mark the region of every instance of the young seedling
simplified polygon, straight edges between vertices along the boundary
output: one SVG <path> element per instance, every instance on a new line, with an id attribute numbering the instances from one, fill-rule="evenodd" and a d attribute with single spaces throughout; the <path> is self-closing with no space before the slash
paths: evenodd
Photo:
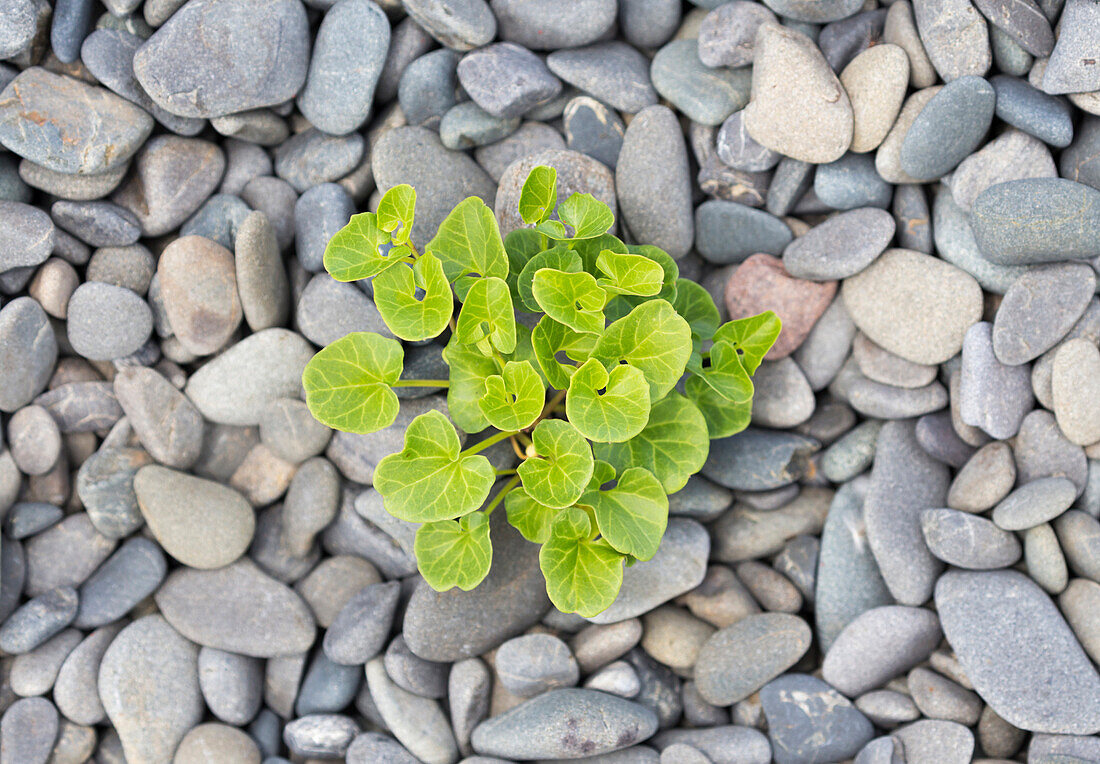
<path id="1" fill-rule="evenodd" d="M 326 270 L 339 281 L 371 280 L 376 307 L 394 337 L 420 342 L 449 332 L 443 353 L 450 379 L 403 379 L 403 346 L 398 340 L 367 332 L 351 333 L 315 354 L 302 377 L 309 407 L 318 420 L 338 430 L 367 434 L 393 425 L 399 410 L 396 386 L 446 387 L 449 418 L 436 410 L 416 417 L 405 430 L 403 449 L 380 460 L 372 482 L 392 516 L 420 524 L 413 544 L 420 572 L 431 587 L 473 589 L 488 575 L 492 559 L 489 516 L 503 504 L 509 522 L 529 541 L 542 545 L 539 557 L 551 601 L 561 610 L 591 616 L 607 608 L 618 594 L 625 566 L 654 557 L 668 522 L 668 501 L 706 461 L 710 439 L 734 435 L 749 424 L 753 392 L 752 375 L 781 331 L 774 312 L 723 323 L 711 296 L 696 283 L 680 278 L 676 262 L 656 246 L 628 245 L 608 232 L 615 222 L 610 208 L 589 194 L 574 194 L 558 205 L 556 170 L 540 166 L 532 170 L 522 189 L 518 210 L 527 227 L 501 238 L 493 212 L 475 196 L 456 206 L 421 253 L 409 238 L 415 221 L 415 190 L 404 184 L 383 195 L 376 212 L 358 214 L 329 242 L 324 259 Z M 481 451 L 508 440 L 521 460 L 517 469 L 496 470 Z M 464 450 L 459 431 L 486 435 Z M 517 320 L 517 311 L 536 314 L 536 320 Z"/>

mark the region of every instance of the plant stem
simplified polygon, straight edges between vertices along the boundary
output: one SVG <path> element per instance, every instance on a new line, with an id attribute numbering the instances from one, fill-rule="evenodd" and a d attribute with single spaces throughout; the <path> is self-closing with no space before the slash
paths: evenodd
<path id="1" fill-rule="evenodd" d="M 399 380 L 391 386 L 394 387 L 441 387 L 445 388 L 449 387 L 449 380 L 438 379 L 422 380 L 411 380 Z"/>
<path id="2" fill-rule="evenodd" d="M 530 437 L 526 433 L 522 432 L 516 432 L 515 437 L 525 446 L 531 446 L 533 443 Z M 524 454 L 524 458 L 526 458 L 526 454 Z"/>
<path id="3" fill-rule="evenodd" d="M 505 439 L 517 434 L 514 432 L 499 432 L 461 452 L 461 456 L 470 456 L 478 453 Z"/>
<path id="4" fill-rule="evenodd" d="M 514 475 L 518 471 L 515 469 L 506 469 L 502 470 L 495 470 L 496 477 L 501 477 L 509 475 Z"/>
<path id="5" fill-rule="evenodd" d="M 511 444 L 515 453 L 520 460 L 523 460 L 527 458 L 525 453 L 520 447 L 514 435 L 509 441 Z"/>
<path id="6" fill-rule="evenodd" d="M 517 475 L 510 479 L 487 506 L 484 511 L 486 516 L 490 515 L 493 511 L 501 502 L 507 494 L 519 484 L 521 478 Z"/>
<path id="7" fill-rule="evenodd" d="M 541 413 L 537 421 L 540 421 L 548 416 L 553 411 L 556 406 L 562 402 L 566 396 L 566 390 L 561 390 L 554 395 L 547 403 Z"/>

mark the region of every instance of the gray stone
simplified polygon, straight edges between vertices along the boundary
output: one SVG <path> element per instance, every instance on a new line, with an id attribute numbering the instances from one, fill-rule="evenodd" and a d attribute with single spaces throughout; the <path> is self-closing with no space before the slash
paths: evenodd
<path id="1" fill-rule="evenodd" d="M 1033 360 L 1052 347 L 1067 334 L 1086 309 L 1095 289 L 1096 279 L 1095 271 L 1081 263 L 1062 263 L 1033 269 L 1019 277 L 1007 291 L 996 313 L 992 330 L 993 350 L 999 362 L 1009 365 L 1018 365 Z"/>
<path id="2" fill-rule="evenodd" d="M 62 444 L 61 435 L 56 422 L 44 408 L 32 405 L 20 409 L 12 415 L 8 423 L 8 447 L 16 466 L 26 475 L 43 475 L 49 472 L 58 461 Z"/>
<path id="3" fill-rule="evenodd" d="M 1020 485 L 1043 477 L 1056 476 L 1066 477 L 1072 481 L 1079 492 L 1084 490 L 1088 471 L 1087 460 L 1082 449 L 1065 438 L 1052 415 L 1040 409 L 1032 412 L 1025 418 L 1013 448 Z"/>
<path id="4" fill-rule="evenodd" d="M 996 505 L 992 517 L 997 526 L 1008 531 L 1026 530 L 1040 525 L 1056 518 L 1072 505 L 1078 495 L 1078 490 L 1074 483 L 1063 477 L 1047 477 L 1034 480 L 1021 486 Z"/>
<path id="5" fill-rule="evenodd" d="M 8 707 L 0 720 L 0 743 L 3 747 L 3 759 L 5 763 L 45 764 L 49 760 L 59 729 L 59 719 L 56 707 L 47 699 L 38 697 L 18 699 Z"/>
<path id="6" fill-rule="evenodd" d="M 1096 399 L 1100 370 L 1100 352 L 1090 338 L 1072 338 L 1062 344 L 1054 356 L 1051 373 L 1051 389 L 1054 411 L 1060 428 L 1070 442 L 1087 446 L 1100 440 L 1100 419 L 1092 404 Z"/>
<path id="7" fill-rule="evenodd" d="M 614 41 L 584 47 L 554 51 L 546 58 L 546 64 L 552 72 L 564 81 L 590 94 L 597 99 L 620 111 L 632 114 L 657 103 L 657 93 L 650 79 L 649 62 L 641 53 L 625 43 Z"/>
<path id="8" fill-rule="evenodd" d="M 847 210 L 863 207 L 878 207 L 884 209 L 890 205 L 892 188 L 876 171 L 874 159 L 868 154 L 847 153 L 838 160 L 819 166 L 814 178 L 813 193 L 821 204 L 834 209 Z"/>
<path id="9" fill-rule="evenodd" d="M 1074 137 L 1070 106 L 1062 100 L 1047 94 L 1022 79 L 1005 75 L 998 75 L 989 80 L 996 92 L 996 114 L 1000 119 L 1050 145 L 1061 148 L 1069 146 Z M 1027 0 L 1014 0 L 1019 3 Z"/>
<path id="10" fill-rule="evenodd" d="M 1100 189 L 1100 156 L 1096 151 L 1097 144 L 1100 143 L 1100 119 L 1095 116 L 1086 116 L 1078 126 L 1072 143 L 1060 156 L 1059 168 L 1061 176 L 1072 181 L 1086 184 L 1096 189 Z"/>
<path id="11" fill-rule="evenodd" d="M 15 657 L 11 664 L 11 670 L 9 680 L 11 689 L 17 696 L 26 697 L 48 694 L 53 687 L 62 663 L 73 649 L 81 642 L 83 634 L 75 629 L 70 628 L 61 632 L 31 651 Z"/>
<path id="12" fill-rule="evenodd" d="M 1053 735 L 1037 734 L 1032 736 L 1027 751 L 1027 756 L 1037 764 L 1058 764 L 1058 762 L 1068 760 L 1074 762 L 1083 761 L 1100 756 L 1100 741 L 1095 737 L 1087 737 L 1072 735 Z"/>
<path id="13" fill-rule="evenodd" d="M 36 19 L 37 11 L 35 3 L 28 0 L 9 0 L 4 3 L 3 11 L 0 16 L 3 20 L 0 30 L 0 57 L 7 59 L 16 55 L 28 48 L 33 42 L 37 29 Z"/>
<path id="14" fill-rule="evenodd" d="M 451 2 L 440 0 L 402 0 L 401 4 L 409 15 L 429 34 L 446 47 L 460 51 L 465 51 L 485 45 L 493 40 L 497 31 L 497 21 L 486 0 L 455 0 Z"/>
<path id="15" fill-rule="evenodd" d="M 883 210 L 871 208 L 850 210 L 830 218 L 786 246 L 783 252 L 784 266 L 791 275 L 800 278 L 819 280 L 842 279 L 860 272 L 873 262 L 886 248 L 892 238 L 896 227 L 892 216 Z"/>
<path id="16" fill-rule="evenodd" d="M 56 524 L 64 515 L 63 511 L 57 506 L 42 502 L 16 502 L 8 511 L 3 523 L 4 535 L 11 539 L 20 540 L 36 534 Z"/>
<path id="17" fill-rule="evenodd" d="M 81 200 L 99 199 L 107 195 L 117 187 L 129 170 L 130 164 L 127 162 L 113 170 L 95 175 L 73 175 L 52 170 L 25 159 L 19 162 L 19 178 L 28 186 L 42 190 L 64 199 Z M 30 198 L 28 193 L 26 199 L 14 199 L 11 201 L 26 202 Z"/>
<path id="18" fill-rule="evenodd" d="M 1100 678 L 1051 599 L 1026 577 L 1014 571 L 978 572 L 951 571 L 943 576 L 936 586 L 936 604 L 948 640 L 977 692 L 999 715 L 1014 726 L 1031 731 L 1093 734 L 1100 729 L 1097 700 L 1100 695 Z"/>
<path id="19" fill-rule="evenodd" d="M 303 757 L 334 759 L 342 758 L 359 731 L 359 726 L 349 717 L 338 714 L 317 714 L 298 718 L 285 726 L 283 733 L 283 739 L 292 754 Z"/>
<path id="20" fill-rule="evenodd" d="M 156 268 L 156 261 L 147 248 L 138 244 L 133 246 L 116 248 L 110 247 L 97 249 L 88 262 L 86 272 L 86 281 L 99 281 L 130 289 L 140 295 L 144 295 L 148 290 Z"/>
<path id="21" fill-rule="evenodd" d="M 698 57 L 706 66 L 713 67 L 727 66 L 735 68 L 753 63 L 756 33 L 762 23 L 778 21 L 774 13 L 765 6 L 740 0 L 736 2 L 720 4 L 704 18 L 699 28 L 698 45 Z"/>
<path id="22" fill-rule="evenodd" d="M 389 736 L 374 732 L 366 732 L 357 736 L 352 742 L 346 753 L 346 763 L 351 764 L 418 764 L 418 760 L 401 745 Z"/>
<path id="23" fill-rule="evenodd" d="M 1100 13 L 1093 4 L 1079 0 L 1067 0 L 1059 20 L 1059 34 L 1042 79 L 1042 89 L 1049 94 L 1090 92 L 1100 89 L 1100 74 L 1094 71 L 1088 61 L 1095 51 L 1096 39 L 1093 29 L 1100 18 Z"/>
<path id="24" fill-rule="evenodd" d="M 78 628 L 92 629 L 112 623 L 123 617 L 157 589 L 165 575 L 166 567 L 164 556 L 155 543 L 143 538 L 132 538 L 126 542 L 92 574 L 80 588 L 80 603 L 74 623 Z"/>
<path id="25" fill-rule="evenodd" d="M 857 331 L 845 307 L 843 299 L 837 298 L 832 301 L 813 326 L 805 340 L 792 355 L 806 376 L 813 390 L 818 391 L 827 387 L 834 379 L 849 356 L 854 337 Z"/>
<path id="26" fill-rule="evenodd" d="M 546 634 L 533 634 L 514 638 L 503 643 L 495 653 L 495 666 L 498 679 L 509 692 L 524 698 L 531 697 L 546 691 L 574 685 L 579 681 L 579 670 L 575 659 L 567 646 L 559 638 Z"/>
<path id="27" fill-rule="evenodd" d="M 295 233 L 295 220 L 294 215 L 295 205 L 298 198 L 297 194 L 291 185 L 279 178 L 269 177 L 257 177 L 248 182 L 240 196 L 250 207 L 265 214 L 272 225 L 280 252 L 286 250 L 294 239 Z"/>
<path id="28" fill-rule="evenodd" d="M 1058 541 L 1071 570 L 1077 574 L 1095 580 L 1100 579 L 1100 567 L 1097 563 L 1097 548 L 1100 543 L 1100 525 L 1095 518 L 1079 510 L 1068 510 L 1054 522 L 1054 528 L 1057 532 Z"/>
<path id="29" fill-rule="evenodd" d="M 309 57 L 309 30 L 304 8 L 292 0 L 266 0 L 261 7 L 237 0 L 228 3 L 201 0 L 187 4 L 171 17 L 134 55 L 134 75 L 151 98 L 163 108 L 179 116 L 207 118 L 278 104 L 293 98 L 305 82 Z"/>
<path id="30" fill-rule="evenodd" d="M 1100 191 L 1084 184 L 1061 178 L 1027 178 L 994 185 L 983 192 L 975 199 L 971 212 L 971 224 L 977 241 L 984 255 L 995 263 L 1012 265 L 1053 262 L 1069 259 L 1086 259 L 1095 255 L 1093 243 L 1100 228 Z"/>
<path id="31" fill-rule="evenodd" d="M 705 259 L 715 264 L 740 263 L 753 254 L 762 253 L 780 255 L 792 239 L 791 231 L 782 220 L 764 211 L 733 202 L 718 200 L 707 200 L 695 209 L 696 248 Z"/>
<path id="32" fill-rule="evenodd" d="M 804 674 L 790 674 L 771 681 L 760 690 L 760 701 L 766 718 L 775 761 L 781 764 L 808 764 L 822 757 L 839 760 L 855 755 L 873 736 L 873 726 L 869 720 L 835 689 L 818 679 Z"/>
<path id="33" fill-rule="evenodd" d="M 865 611 L 843 629 L 826 653 L 823 664 L 823 678 L 847 696 L 854 697 L 881 686 L 926 659 L 940 642 L 942 635 L 939 620 L 935 613 L 925 609 L 893 605 L 887 605 Z"/>
<path id="34" fill-rule="evenodd" d="M 47 409 L 54 418 L 63 434 L 79 432 L 87 432 L 111 428 L 122 416 L 122 411 L 115 397 L 110 383 L 94 381 L 65 384 L 43 393 L 35 398 L 35 403 Z"/>
<path id="35" fill-rule="evenodd" d="M 251 210 L 239 197 L 226 194 L 217 194 L 207 199 L 203 204 L 180 228 L 180 236 L 199 235 L 211 240 L 228 249 L 233 249 L 235 235 L 244 219 L 250 214 Z"/>
<path id="36" fill-rule="evenodd" d="M 674 33 L 680 22 L 682 9 L 681 4 L 672 0 L 621 0 L 620 5 L 619 24 L 622 35 L 632 44 L 641 48 L 657 47 L 665 43 Z"/>
<path id="37" fill-rule="evenodd" d="M 77 724 L 92 725 L 102 722 L 107 716 L 98 692 L 97 681 L 102 657 L 124 625 L 119 623 L 96 630 L 91 633 L 69 653 L 59 670 L 53 689 L 53 698 L 64 717 Z"/>
<path id="38" fill-rule="evenodd" d="M 78 80 L 54 74 L 40 67 L 30 67 L 22 72 L 0 92 L 0 143 L 20 156 L 53 171 L 70 174 L 91 175 L 112 171 L 125 164 L 149 136 L 153 126 L 153 119 L 143 110 L 105 89 L 92 86 Z"/>
<path id="39" fill-rule="evenodd" d="M 801 618 L 783 613 L 767 613 L 758 615 L 751 615 L 715 633 L 702 645 L 694 670 L 696 686 L 703 699 L 715 705 L 726 706 L 748 697 L 796 663 L 809 648 L 812 634 L 808 625 Z"/>
<path id="40" fill-rule="evenodd" d="M 652 106 L 637 113 L 625 133 L 615 176 L 619 207 L 623 222 L 637 240 L 661 248 L 675 259 L 683 257 L 692 246 L 694 234 L 691 187 L 687 151 L 680 126 L 673 111 L 664 106 Z"/>
<path id="41" fill-rule="evenodd" d="M 920 39 L 932 64 L 946 83 L 967 75 L 983 76 L 991 64 L 991 52 L 986 21 L 968 0 L 920 0 L 913 4 L 913 11 Z"/>
<path id="42" fill-rule="evenodd" d="M 440 699 L 446 697 L 448 692 L 448 677 L 451 664 L 428 661 L 418 657 L 410 651 L 402 636 L 398 635 L 391 641 L 384 654 L 384 664 L 387 674 L 399 687 L 422 697 Z"/>
<path id="43" fill-rule="evenodd" d="M 151 335 L 153 327 L 152 312 L 143 299 L 128 289 L 101 282 L 89 282 L 77 288 L 69 300 L 68 309 L 67 334 L 72 347 L 81 355 L 92 360 L 112 360 L 135 353 Z"/>
<path id="44" fill-rule="evenodd" d="M 435 700 L 421 697 L 399 687 L 387 675 L 382 658 L 377 657 L 366 664 L 367 685 L 378 712 L 395 737 L 415 756 L 426 764 L 451 764 L 458 759 L 457 745 L 450 726 L 439 705 Z"/>
<path id="45" fill-rule="evenodd" d="M 0 311 L 0 411 L 13 412 L 23 407 L 45 388 L 57 357 L 57 343 L 54 332 L 45 313 L 38 302 L 29 297 L 19 297 L 5 304 Z"/>
<path id="46" fill-rule="evenodd" d="M 355 212 L 354 201 L 344 188 L 334 183 L 324 183 L 311 187 L 296 200 L 293 214 L 296 251 L 299 263 L 306 271 L 318 273 L 324 270 L 323 255 L 328 242 L 337 231 L 344 227 Z"/>
<path id="47" fill-rule="evenodd" d="M 900 158 L 902 170 L 914 178 L 929 179 L 940 177 L 951 171 L 977 148 L 988 130 L 993 117 L 997 97 L 992 86 L 980 77 L 967 75 L 952 80 L 932 97 L 916 117 L 905 136 L 901 149 Z"/>
<path id="48" fill-rule="evenodd" d="M 921 184 L 905 184 L 895 188 L 892 210 L 897 225 L 898 243 L 903 248 L 911 249 L 928 254 L 932 253 L 933 239 L 933 229 L 930 218 L 928 203 Z"/>
<path id="49" fill-rule="evenodd" d="M 198 658 L 198 677 L 204 700 L 215 716 L 228 724 L 243 725 L 254 718 L 262 703 L 263 663 L 258 659 L 206 647 L 200 650 Z"/>
<path id="50" fill-rule="evenodd" d="M 363 137 L 357 133 L 339 136 L 329 135 L 315 128 L 309 128 L 276 147 L 274 164 L 276 175 L 290 183 L 300 193 L 320 184 L 331 183 L 345 176 L 357 166 L 364 155 L 365 145 Z"/>
<path id="51" fill-rule="evenodd" d="M 904 752 L 906 762 L 935 762 L 945 764 L 964 764 L 971 760 L 974 749 L 974 740 L 973 733 L 963 725 L 951 721 L 933 720 L 926 719 L 901 728 L 892 735 Z"/>
<path id="52" fill-rule="evenodd" d="M 510 42 L 503 42 L 490 45 L 465 55 L 456 67 L 459 82 L 475 102 L 491 115 L 507 119 L 518 118 L 538 104 L 554 98 L 561 90 L 561 82 L 551 74 L 542 60 L 525 48 Z"/>
<path id="53" fill-rule="evenodd" d="M 616 167 L 622 147 L 625 127 L 617 113 L 599 101 L 589 96 L 577 96 L 569 101 L 563 112 L 563 127 L 566 137 L 566 144 L 569 149 L 589 155 L 612 169 Z"/>
<path id="54" fill-rule="evenodd" d="M 347 707 L 355 697 L 362 680 L 362 669 L 358 666 L 348 666 L 337 664 L 328 659 L 323 650 L 315 653 L 302 679 L 295 705 L 295 715 L 300 716 L 325 713 L 336 713 Z"/>
<path id="55" fill-rule="evenodd" d="M 22 267 L 37 266 L 48 258 L 55 246 L 55 228 L 50 216 L 43 211 L 30 205 L 15 201 L 0 201 L 0 272 Z"/>
<path id="56" fill-rule="evenodd" d="M 567 9 L 552 0 L 491 0 L 492 9 L 498 20 L 501 38 L 534 49 L 546 49 L 571 48 L 589 44 L 600 38 L 612 27 L 617 15 L 616 4 L 607 0 L 585 0 Z"/>
<path id="57" fill-rule="evenodd" d="M 931 222 L 937 251 L 941 258 L 966 272 L 978 281 L 984 290 L 998 294 L 1004 294 L 1014 281 L 1031 267 L 1026 265 L 1004 265 L 992 262 L 985 257 L 978 245 L 968 219 L 966 212 L 959 207 L 947 186 L 940 186 L 935 195 Z M 959 169 L 956 174 L 964 173 L 964 169 Z M 979 152 L 970 159 L 978 158 Z"/>
<path id="58" fill-rule="evenodd" d="M 748 133 L 744 125 L 743 111 L 739 111 L 730 116 L 722 125 L 716 136 L 716 154 L 723 163 L 735 169 L 750 172 L 763 172 L 771 169 L 781 160 L 781 155 L 757 143 Z"/>
<path id="59" fill-rule="evenodd" d="M 574 193 L 589 193 L 605 204 L 617 215 L 617 206 L 613 173 L 605 166 L 589 156 L 570 150 L 546 150 L 525 157 L 512 163 L 502 174 L 496 193 L 494 206 L 500 231 L 503 236 L 525 225 L 518 213 L 518 203 L 522 187 L 530 172 L 535 166 L 544 165 L 552 167 L 557 171 L 557 199 L 566 200 Z M 614 234 L 615 226 L 609 231 Z"/>
<path id="60" fill-rule="evenodd" d="M 152 369 L 137 367 L 122 370 L 115 377 L 114 389 L 130 425 L 146 450 L 159 462 L 167 466 L 183 469 L 191 466 L 199 457 L 202 445 L 204 426 L 201 414 L 191 401 L 170 382 Z"/>
<path id="61" fill-rule="evenodd" d="M 444 48 L 424 54 L 409 64 L 402 75 L 398 89 L 398 99 L 409 125 L 430 127 L 437 124 L 445 113 L 455 104 L 456 81 L 456 70 L 460 56 L 457 52 Z"/>
<path id="62" fill-rule="evenodd" d="M 473 101 L 466 101 L 450 108 L 444 115 L 439 124 L 440 139 L 444 146 L 452 150 L 461 150 L 494 143 L 512 133 L 519 126 L 520 118 L 502 118 L 491 115 Z"/>
<path id="63" fill-rule="evenodd" d="M 316 36 L 308 76 L 297 101 L 301 113 L 317 128 L 331 134 L 342 135 L 357 129 L 366 121 L 390 43 L 390 25 L 384 13 L 376 4 L 367 0 L 348 0 L 335 4 L 326 14 Z"/>
<path id="64" fill-rule="evenodd" d="M 257 177 L 272 175 L 273 166 L 271 158 L 263 148 L 255 143 L 231 137 L 222 142 L 226 157 L 226 169 L 218 190 L 219 194 L 236 196 L 240 196 L 248 182 Z"/>
<path id="65" fill-rule="evenodd" d="M 352 284 L 337 281 L 326 273 L 319 273 L 312 278 L 303 290 L 296 309 L 299 328 L 303 335 L 315 344 L 323 347 L 353 332 L 374 332 L 386 337 L 393 337 L 371 299 Z"/>
<path id="66" fill-rule="evenodd" d="M 387 641 L 397 605 L 400 588 L 395 582 L 372 584 L 365 586 L 346 603 L 333 620 L 324 637 L 324 651 L 331 660 L 342 665 L 362 665 L 381 652 Z"/>
<path id="67" fill-rule="evenodd" d="M 1028 366 L 1007 366 L 1000 361 L 994 351 L 993 326 L 986 322 L 979 322 L 968 330 L 963 344 L 961 369 L 959 375 L 957 407 L 960 418 L 968 425 L 980 428 L 994 438 L 1005 439 L 1012 437 L 1018 432 L 1021 423 L 1034 404 Z"/>
<path id="68" fill-rule="evenodd" d="M 771 761 L 772 752 L 768 739 L 762 732 L 745 726 L 735 725 L 722 725 L 706 729 L 675 729 L 665 730 L 655 737 L 654 744 L 663 751 L 675 744 L 687 744 L 704 753 L 713 764 L 766 764 Z"/>
<path id="69" fill-rule="evenodd" d="M 434 47 L 434 41 L 412 17 L 407 17 L 394 25 L 389 40 L 389 48 L 377 82 L 374 99 L 381 103 L 391 102 L 397 96 L 400 81 L 404 72 L 413 61 L 422 56 Z"/>
<path id="70" fill-rule="evenodd" d="M 561 689 L 545 693 L 481 724 L 473 730 L 472 744 L 475 751 L 485 755 L 527 759 L 590 756 L 611 752 L 649 738 L 657 729 L 657 717 L 652 711 L 636 703 L 592 690 L 576 689 Z"/>
<path id="71" fill-rule="evenodd" d="M 957 567 L 978 570 L 996 569 L 1010 566 L 1020 559 L 1022 548 L 1015 536 L 981 517 L 951 509 L 926 509 L 920 514 L 921 526 L 924 538 L 932 554 L 941 560 Z"/>
<path id="72" fill-rule="evenodd" d="M 949 182 L 953 199 L 962 211 L 969 211 L 975 200 L 985 189 L 1002 182 L 1032 177 L 1056 177 L 1057 171 L 1049 150 L 1040 140 L 1020 131 L 1010 129 L 961 162 L 952 175 Z"/>
<path id="73" fill-rule="evenodd" d="M 223 568 L 208 571 L 181 569 L 171 574 L 155 595 L 157 604 L 163 614 L 182 634 L 200 645 L 258 657 L 271 657 L 293 655 L 308 649 L 315 637 L 314 620 L 306 603 L 291 590 L 262 573 L 251 561 L 242 560 Z"/>
<path id="74" fill-rule="evenodd" d="M 705 125 L 720 125 L 734 112 L 744 108 L 749 101 L 752 78 L 749 68 L 733 69 L 710 69 L 699 60 L 696 40 L 673 40 L 658 51 L 652 62 L 650 73 L 654 89 L 692 121 Z M 760 143 L 769 144 L 754 135 Z"/>

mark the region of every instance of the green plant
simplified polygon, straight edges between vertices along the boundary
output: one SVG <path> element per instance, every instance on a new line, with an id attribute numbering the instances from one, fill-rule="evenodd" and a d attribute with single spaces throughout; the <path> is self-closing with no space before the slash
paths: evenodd
<path id="1" fill-rule="evenodd" d="M 392 188 L 381 198 L 377 212 L 357 214 L 329 243 L 324 260 L 327 270 L 340 282 L 372 278 L 375 304 L 394 336 L 407 341 L 423 341 L 451 330 L 443 355 L 450 369 L 449 380 L 402 379 L 403 349 L 399 341 L 372 333 L 351 333 L 320 351 L 308 364 L 303 380 L 309 407 L 319 421 L 340 430 L 367 434 L 393 424 L 399 405 L 394 386 L 446 387 L 450 420 L 437 410 L 417 417 L 407 427 L 402 451 L 383 458 L 374 472 L 374 485 L 393 516 L 420 524 L 413 546 L 423 578 L 436 589 L 475 587 L 489 571 L 492 555 L 488 516 L 504 502 L 507 519 L 528 540 L 542 545 L 539 557 L 550 598 L 559 609 L 591 616 L 607 608 L 618 594 L 625 565 L 653 557 L 668 523 L 668 494 L 680 490 L 707 458 L 710 439 L 735 434 L 749 423 L 753 390 L 751 377 L 781 329 L 772 312 L 721 324 L 718 310 L 703 287 L 679 277 L 676 262 L 657 247 L 628 245 L 608 233 L 614 222 L 612 211 L 589 194 L 575 194 L 557 205 L 555 169 L 536 166 L 523 186 L 518 209 L 528 227 L 501 238 L 493 212 L 476 196 L 455 206 L 421 254 L 410 241 L 416 191 L 406 184 Z M 521 460 L 517 469 L 496 470 L 480 451 L 509 439 Z M 455 425 L 466 433 L 496 431 L 463 450 Z M 508 479 L 486 504 L 495 482 Z"/>

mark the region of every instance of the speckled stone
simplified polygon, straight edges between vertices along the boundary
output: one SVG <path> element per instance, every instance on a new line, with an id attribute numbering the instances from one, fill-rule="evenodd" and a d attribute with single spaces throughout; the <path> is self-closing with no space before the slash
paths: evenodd
<path id="1" fill-rule="evenodd" d="M 867 610 L 844 628 L 826 653 L 823 665 L 823 678 L 847 696 L 854 697 L 876 688 L 926 659 L 940 642 L 942 635 L 939 620 L 935 614 L 928 609 L 889 605 Z"/>
<path id="2" fill-rule="evenodd" d="M 715 633 L 701 647 L 694 671 L 696 686 L 701 696 L 710 703 L 721 706 L 728 706 L 749 696 L 796 663 L 809 648 L 811 633 L 809 626 L 799 617 L 783 613 L 767 613 L 748 617 Z"/>
<path id="3" fill-rule="evenodd" d="M 901 147 L 900 158 L 901 169 L 910 176 L 919 179 L 934 179 L 948 173 L 977 148 L 988 130 L 994 114 L 996 95 L 992 86 L 980 77 L 968 75 L 952 80 L 932 97 L 913 121 L 906 134 Z"/>
<path id="4" fill-rule="evenodd" d="M 739 69 L 710 69 L 699 60 L 696 40 L 673 40 L 659 50 L 653 60 L 650 73 L 656 92 L 668 100 L 683 114 L 698 123 L 705 125 L 719 125 L 734 112 L 745 107 L 749 100 L 752 77 L 751 70 L 746 67 Z"/>
<path id="5" fill-rule="evenodd" d="M 771 681 L 760 690 L 760 700 L 767 723 L 775 761 L 779 764 L 807 764 L 821 757 L 838 760 L 854 756 L 874 735 L 872 724 L 850 701 L 826 683 L 814 677 L 802 674 L 788 674 Z"/>
<path id="6" fill-rule="evenodd" d="M 1096 272 L 1082 263 L 1062 263 L 1033 269 L 1019 277 L 1007 291 L 995 315 L 992 332 L 993 350 L 999 362 L 1009 365 L 1018 365 L 1033 360 L 1051 348 L 1063 338 L 1085 311 L 1095 289 Z"/>
<path id="7" fill-rule="evenodd" d="M 932 64 L 946 83 L 967 75 L 983 76 L 990 67 L 992 58 L 986 21 L 968 0 L 923 0 L 913 4 L 913 12 L 922 43 Z"/>

